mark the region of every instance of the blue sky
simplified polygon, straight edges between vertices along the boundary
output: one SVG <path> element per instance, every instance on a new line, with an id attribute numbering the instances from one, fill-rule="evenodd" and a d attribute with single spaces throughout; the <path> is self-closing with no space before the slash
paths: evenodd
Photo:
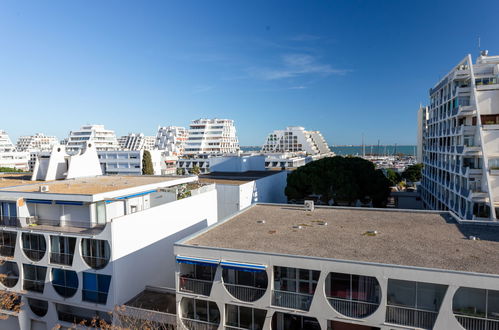
<path id="1" fill-rule="evenodd" d="M 478 55 L 477 37 L 492 54 L 499 54 L 499 1 L 393 1 L 389 0 L 369 1 L 214 1 L 20 1 L 2 0 L 0 7 L 0 128 L 8 131 L 12 138 L 37 132 L 66 137 L 69 131 L 88 123 L 100 123 L 122 135 L 132 131 L 153 135 L 158 125 L 174 125 L 187 126 L 190 120 L 202 117 L 219 117 L 235 119 L 241 145 L 260 145 L 271 130 L 296 125 L 322 131 L 330 144 L 359 144 L 363 133 L 367 143 L 415 144 L 416 128 L 416 112 L 420 102 L 426 103 L 429 88 L 468 53 Z"/>

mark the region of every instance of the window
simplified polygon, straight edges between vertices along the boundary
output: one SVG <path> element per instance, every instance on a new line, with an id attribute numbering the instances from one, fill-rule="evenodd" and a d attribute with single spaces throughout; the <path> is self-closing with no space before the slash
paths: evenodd
<path id="1" fill-rule="evenodd" d="M 320 330 L 321 328 L 319 323 L 316 318 L 290 314 L 278 312 L 275 312 L 272 318 L 272 329 L 281 330 L 300 330 L 304 329 L 311 330 Z"/>
<path id="2" fill-rule="evenodd" d="M 218 308 L 215 302 L 197 299 L 189 298 L 183 298 L 181 302 L 181 306 L 183 323 L 190 329 L 195 328 L 195 325 L 189 326 L 190 325 L 200 323 L 207 323 L 213 325 L 218 325 L 220 322 L 220 313 Z"/>
<path id="3" fill-rule="evenodd" d="M 59 269 L 54 268 L 52 271 L 52 284 L 56 292 L 58 292 L 61 296 L 66 298 L 73 296 L 76 292 L 78 288 L 78 277 L 75 271 Z"/>
<path id="4" fill-rule="evenodd" d="M 12 257 L 14 256 L 15 248 L 16 244 L 17 232 L 4 231 L 0 231 L 0 255 L 6 257 Z"/>
<path id="5" fill-rule="evenodd" d="M 56 304 L 56 309 L 59 320 L 75 324 L 95 328 L 99 324 L 100 320 L 104 321 L 108 324 L 112 324 L 112 317 L 106 312 L 87 309 L 69 305 Z M 91 324 L 94 322 L 94 325 Z"/>
<path id="6" fill-rule="evenodd" d="M 82 254 L 83 258 L 87 264 L 91 267 L 95 269 L 101 269 L 105 267 L 109 261 L 110 257 L 110 252 L 109 243 L 104 240 L 86 239 L 82 239 Z"/>
<path id="7" fill-rule="evenodd" d="M 46 250 L 46 245 L 45 236 L 38 234 L 26 233 L 22 233 L 22 238 L 23 250 L 28 258 L 34 261 L 38 261 L 42 259 L 45 254 Z"/>
<path id="8" fill-rule="evenodd" d="M 36 315 L 40 317 L 41 317 L 45 316 L 48 310 L 48 302 L 43 300 L 28 298 L 28 304 L 32 312 Z"/>
<path id="9" fill-rule="evenodd" d="M 23 266 L 24 274 L 23 289 L 29 291 L 43 293 L 47 268 L 42 266 L 38 266 L 25 264 Z"/>
<path id="10" fill-rule="evenodd" d="M 326 281 L 326 294 L 330 303 L 334 309 L 340 313 L 350 317 L 362 318 L 370 315 L 376 311 L 379 305 L 380 301 L 381 292 L 379 284 L 376 278 L 367 276 L 339 273 L 330 273 Z"/>
<path id="11" fill-rule="evenodd" d="M 111 275 L 106 275 L 98 274 L 83 272 L 83 300 L 102 304 L 106 304 L 108 292 L 110 287 Z"/>
<path id="12" fill-rule="evenodd" d="M 17 283 L 19 278 L 19 267 L 18 269 L 17 263 L 10 261 L 5 261 L 0 266 L 0 274 L 4 275 L 0 278 L 0 282 L 5 286 L 9 288 L 10 288 L 14 287 Z"/>
<path id="13" fill-rule="evenodd" d="M 16 226 L 18 225 L 17 216 L 17 210 L 16 203 L 10 202 L 0 202 L 0 224 L 8 226 Z"/>
<path id="14" fill-rule="evenodd" d="M 320 274 L 320 271 L 274 266 L 274 288 L 272 300 L 272 305 L 308 311 L 310 307 Z"/>
<path id="15" fill-rule="evenodd" d="M 250 271 L 233 269 L 224 267 L 222 275 L 224 285 L 231 295 L 240 300 L 245 301 L 255 301 L 262 297 L 267 290 L 268 282 L 266 271 Z"/>
<path id="16" fill-rule="evenodd" d="M 58 236 L 50 236 L 51 244 L 50 263 L 62 264 L 63 265 L 72 265 L 75 247 L 76 241 L 76 237 Z"/>
<path id="17" fill-rule="evenodd" d="M 463 328 L 471 330 L 478 329 L 496 329 L 499 325 L 499 291 L 487 290 L 485 289 L 469 288 L 464 287 L 457 290 L 453 298 L 453 311 L 457 319 Z"/>
<path id="18" fill-rule="evenodd" d="M 256 309 L 253 308 L 226 304 L 226 326 L 232 327 L 236 327 L 240 329 L 263 329 L 264 324 L 266 315 L 266 310 Z"/>

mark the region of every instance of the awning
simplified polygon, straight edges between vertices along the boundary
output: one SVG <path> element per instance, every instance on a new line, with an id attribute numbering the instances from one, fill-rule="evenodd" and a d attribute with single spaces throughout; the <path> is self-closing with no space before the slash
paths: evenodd
<path id="1" fill-rule="evenodd" d="M 221 260 L 220 264 L 223 268 L 230 269 L 238 270 L 239 271 L 258 272 L 265 271 L 267 267 L 266 265 L 254 264 L 244 263 L 240 262 L 222 261 Z"/>
<path id="2" fill-rule="evenodd" d="M 176 256 L 176 261 L 179 263 L 193 264 L 205 266 L 217 266 L 220 262 L 220 260 L 214 259 L 199 258 L 195 257 L 180 256 Z"/>
<path id="3" fill-rule="evenodd" d="M 50 200 L 42 200 L 30 199 L 26 199 L 26 203 L 39 204 L 52 204 L 52 201 Z"/>
<path id="4" fill-rule="evenodd" d="M 56 201 L 55 204 L 60 205 L 77 205 L 79 206 L 84 205 L 84 202 L 74 201 Z"/>

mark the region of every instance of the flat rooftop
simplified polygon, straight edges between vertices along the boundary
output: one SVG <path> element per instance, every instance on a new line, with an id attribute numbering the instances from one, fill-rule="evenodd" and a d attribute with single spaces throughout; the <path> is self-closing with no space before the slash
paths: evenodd
<path id="1" fill-rule="evenodd" d="M 271 253 L 307 256 L 356 261 L 483 273 L 499 274 L 499 226 L 461 225 L 457 223 L 446 213 L 402 211 L 381 211 L 370 209 L 315 208 L 313 212 L 305 211 L 302 205 L 255 205 L 240 214 L 187 240 L 182 244 L 228 249 L 257 251 Z M 378 231 L 375 236 L 367 235 L 367 231 Z M 469 240 L 468 236 L 476 236 L 480 240 Z M 264 225 L 256 222 L 260 220 L 265 220 Z M 326 221 L 328 225 L 320 225 Z M 300 230 L 293 226 L 301 226 Z"/>
<path id="2" fill-rule="evenodd" d="M 176 300 L 175 291 L 158 290 L 146 288 L 145 290 L 125 304 L 125 305 L 138 308 L 161 312 L 165 313 L 176 314 Z"/>
<path id="3" fill-rule="evenodd" d="M 17 185 L 5 185 L 0 189 L 4 191 L 27 192 L 39 192 L 40 186 L 49 186 L 49 193 L 72 194 L 90 195 L 114 191 L 146 185 L 177 180 L 184 177 L 180 176 L 164 177 L 166 176 L 98 176 L 96 177 L 89 177 L 65 180 L 36 182 L 34 181 L 25 182 L 23 186 Z"/>
<path id="4" fill-rule="evenodd" d="M 36 183 L 36 181 L 31 181 L 31 173 L 0 173 L 0 188 L 1 188 L 20 185 L 31 184 Z"/>
<path id="5" fill-rule="evenodd" d="M 275 171 L 247 171 L 245 172 L 213 172 L 206 174 L 200 175 L 199 178 L 201 182 L 210 183 L 215 183 L 228 184 L 239 185 L 273 175 L 278 173 Z"/>

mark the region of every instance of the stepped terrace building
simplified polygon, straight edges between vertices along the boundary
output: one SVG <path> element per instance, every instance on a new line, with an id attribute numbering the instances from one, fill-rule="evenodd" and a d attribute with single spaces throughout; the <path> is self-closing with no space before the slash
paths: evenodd
<path id="1" fill-rule="evenodd" d="M 122 150 L 128 151 L 149 150 L 153 150 L 155 145 L 155 137 L 151 136 L 145 136 L 141 133 L 136 134 L 134 133 L 129 133 L 128 135 L 122 136 L 118 139 L 119 148 Z"/>
<path id="2" fill-rule="evenodd" d="M 184 127 L 170 126 L 166 126 L 162 127 L 158 127 L 155 144 L 155 148 L 160 150 L 165 151 L 167 156 L 179 156 L 183 155 L 186 141 L 187 141 L 187 131 Z"/>
<path id="3" fill-rule="evenodd" d="M 319 131 L 307 131 L 302 127 L 292 126 L 287 128 L 284 130 L 276 130 L 269 134 L 262 148 L 262 153 L 288 153 L 303 152 L 309 155 L 328 154 L 332 153 L 325 139 Z"/>
<path id="4" fill-rule="evenodd" d="M 267 204 L 252 206 L 236 215 L 175 244 L 177 265 L 176 286 L 176 307 L 175 311 L 181 327 L 189 329 L 239 329 L 306 330 L 441 329 L 499 329 L 499 226 L 460 225 L 450 212 L 365 209 L 330 207 L 304 208 L 300 206 Z"/>
<path id="5" fill-rule="evenodd" d="M 205 154 L 238 154 L 240 149 L 233 120 L 225 119 L 198 119 L 191 122 L 188 132 L 188 136 L 185 147 L 184 154 L 187 156 L 195 156 Z"/>
<path id="6" fill-rule="evenodd" d="M 200 185 L 196 177 L 124 176 L 100 176 L 52 181 L 34 182 L 28 177 L 16 174 L 4 174 L 0 179 L 0 258 L 3 262 L 0 268 L 0 273 L 7 275 L 0 279 L 1 290 L 18 294 L 21 298 L 21 311 L 9 312 L 10 318 L 0 321 L 0 329 L 52 329 L 57 325 L 66 328 L 95 318 L 112 322 L 111 312 L 140 293 L 148 285 L 173 287 L 175 263 L 173 255 L 173 245 L 177 240 L 216 222 L 217 215 L 216 192 L 213 185 Z"/>
<path id="7" fill-rule="evenodd" d="M 422 182 L 422 198 L 427 208 L 441 210 L 450 210 L 462 219 L 496 221 L 499 208 L 499 129 L 499 56 L 489 56 L 485 50 L 473 64 L 471 55 L 467 56 L 430 90 L 430 104 L 426 122 L 422 126 L 424 130 L 423 158 L 424 168 Z"/>
<path id="8" fill-rule="evenodd" d="M 103 125 L 85 125 L 80 128 L 80 130 L 75 131 L 71 131 L 67 141 L 67 143 L 65 143 L 67 150 L 73 151 L 77 151 L 84 148 L 87 142 L 91 143 L 95 145 L 97 151 L 114 151 L 119 149 L 119 145 L 114 131 L 105 129 Z"/>
<path id="9" fill-rule="evenodd" d="M 17 151 L 6 131 L 0 130 L 0 167 L 3 167 L 19 169 L 25 171 L 29 170 L 29 158 L 30 156 L 28 152 L 21 151 Z"/>

